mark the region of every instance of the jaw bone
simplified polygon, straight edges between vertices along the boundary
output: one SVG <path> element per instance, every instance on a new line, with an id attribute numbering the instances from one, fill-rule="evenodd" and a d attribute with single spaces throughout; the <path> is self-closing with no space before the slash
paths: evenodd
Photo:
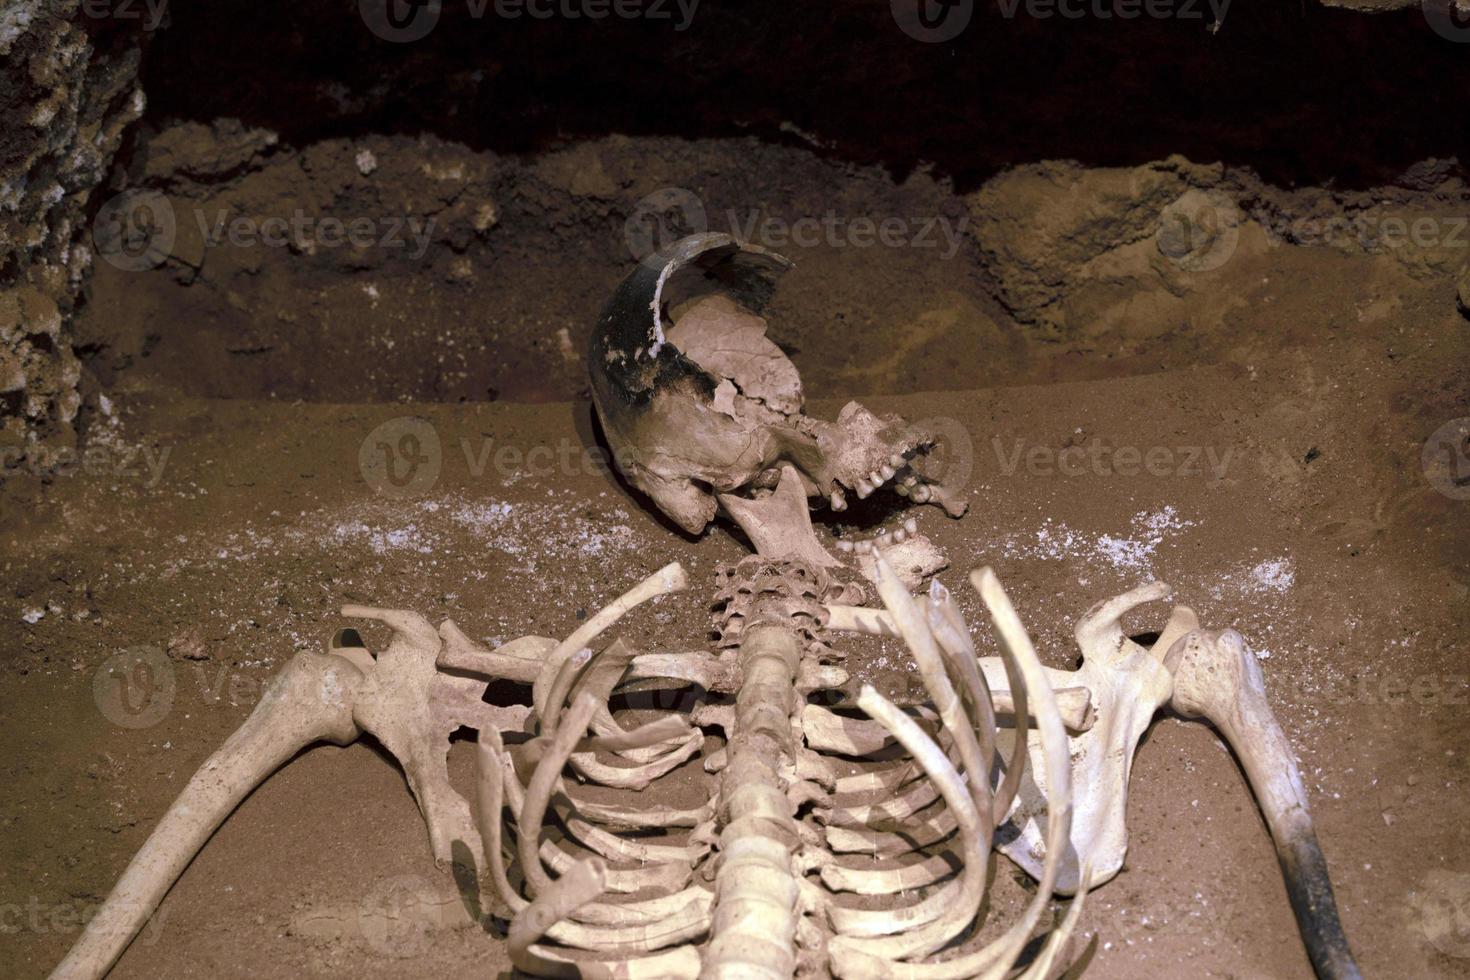
<path id="1" fill-rule="evenodd" d="M 899 527 L 865 540 L 841 539 L 837 544 L 840 551 L 856 555 L 859 573 L 876 585 L 878 581 L 877 557 L 880 548 L 885 559 L 909 591 L 916 591 L 923 582 L 949 566 L 948 560 L 930 540 L 918 531 L 916 518 L 909 517 Z"/>

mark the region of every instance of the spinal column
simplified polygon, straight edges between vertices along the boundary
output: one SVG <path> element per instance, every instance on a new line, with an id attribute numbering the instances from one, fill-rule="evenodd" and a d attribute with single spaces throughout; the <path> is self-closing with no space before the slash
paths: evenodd
<path id="1" fill-rule="evenodd" d="M 792 859 L 800 843 L 792 788 L 798 784 L 795 760 L 800 737 L 798 675 L 804 650 L 814 644 L 814 631 L 820 629 L 819 575 L 799 560 L 772 561 L 752 556 L 727 574 L 722 630 L 726 643 L 739 639 L 738 662 L 741 676 L 722 780 L 720 849 L 712 939 L 706 954 L 704 975 L 711 978 L 792 977 L 797 967 L 800 881 Z"/>

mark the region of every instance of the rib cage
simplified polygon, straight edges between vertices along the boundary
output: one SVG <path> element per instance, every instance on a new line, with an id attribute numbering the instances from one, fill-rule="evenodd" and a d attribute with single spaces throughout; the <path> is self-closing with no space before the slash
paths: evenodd
<path id="1" fill-rule="evenodd" d="M 994 787 L 978 753 L 995 762 L 995 718 L 980 672 L 964 665 L 976 655 L 952 602 L 942 588 L 916 603 L 887 568 L 880 591 L 922 674 L 930 704 L 902 711 L 868 687 L 857 701 L 872 721 L 807 705 L 807 695 L 847 680 L 828 641 L 824 600 L 842 590 L 803 562 L 752 557 L 719 572 L 715 627 L 725 671 L 712 689 L 694 690 L 676 715 L 722 731 L 725 745 L 705 755 L 705 767 L 720 774 L 719 788 L 706 806 L 683 813 L 586 807 L 567 791 L 561 768 L 616 685 L 590 683 L 602 654 L 587 657 L 562 704 L 548 709 L 576 734 L 545 724 L 524 754 L 541 753 L 538 765 L 525 783 L 508 756 L 489 749 L 486 781 L 501 781 L 517 853 L 550 866 L 520 869 L 531 900 L 514 895 L 513 957 L 519 968 L 538 975 L 737 977 L 959 977 L 1008 974 L 1046 907 L 1051 889 L 1043 887 L 1022 921 L 992 946 L 935 963 L 938 953 L 969 935 L 984 900 L 985 867 L 993 831 L 1009 804 L 995 797 L 1019 778 L 1025 752 L 1008 761 L 1010 776 Z M 1021 691 L 1042 675 L 1029 644 L 992 576 L 981 583 Z M 1052 753 L 1048 761 L 1065 773 L 1066 742 L 1054 703 L 1032 706 Z M 542 810 L 534 794 L 555 783 L 561 793 L 545 813 L 576 846 L 570 854 L 539 840 Z M 1057 954 L 1074 918 L 1069 916 L 1027 971 L 1041 976 Z M 1050 841 L 1064 840 L 1069 806 L 1054 798 Z M 853 896 L 878 897 L 892 908 L 861 908 Z M 683 743 L 673 738 L 645 747 L 676 753 Z M 1052 700 L 1044 682 L 1034 701 Z M 618 835 L 633 827 L 645 832 L 635 839 Z M 888 737 L 873 739 L 875 722 Z M 899 894 L 921 896 L 901 905 Z"/>

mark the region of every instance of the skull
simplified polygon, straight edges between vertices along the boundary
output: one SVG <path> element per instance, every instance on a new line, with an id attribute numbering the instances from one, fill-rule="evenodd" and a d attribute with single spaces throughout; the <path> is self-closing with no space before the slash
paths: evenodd
<path id="1" fill-rule="evenodd" d="M 932 453 L 941 438 L 933 426 L 911 423 L 894 414 L 876 415 L 855 402 L 847 403 L 834 423 L 804 415 L 802 384 L 793 363 L 765 335 L 766 324 L 759 314 L 790 261 L 768 250 L 715 232 L 687 237 L 638 267 L 623 281 L 604 311 L 592 340 L 589 363 L 594 403 L 619 471 L 683 529 L 697 535 L 715 518 L 718 494 L 764 495 L 776 486 L 782 462 L 795 466 L 806 494 L 842 511 L 851 492 L 864 499 L 885 485 L 919 503 L 934 502 L 958 518 L 967 506 L 941 479 L 942 466 Z"/>

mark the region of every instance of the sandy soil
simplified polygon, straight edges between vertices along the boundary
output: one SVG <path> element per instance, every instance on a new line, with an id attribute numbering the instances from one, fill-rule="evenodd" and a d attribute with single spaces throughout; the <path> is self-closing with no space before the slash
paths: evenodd
<path id="1" fill-rule="evenodd" d="M 1071 625 L 1091 603 L 1157 576 L 1212 627 L 1237 626 L 1258 651 L 1277 712 L 1298 751 L 1349 935 L 1368 976 L 1454 977 L 1470 972 L 1470 864 L 1466 826 L 1470 504 L 1439 489 L 1420 461 L 1426 438 L 1470 409 L 1466 384 L 1470 337 L 1442 283 L 1385 278 L 1373 262 L 1323 249 L 1283 249 L 1234 261 L 1213 298 L 1213 331 L 1156 337 L 1121 360 L 1010 350 L 1038 384 L 976 390 L 941 342 L 915 349 L 880 389 L 958 389 L 863 400 L 872 407 L 957 419 L 969 437 L 971 514 L 957 522 L 925 507 L 918 520 L 951 557 L 950 584 L 976 563 L 996 566 L 1050 664 L 1072 660 Z M 0 512 L 1 736 L 9 747 L 0 815 L 0 974 L 38 977 L 56 963 L 179 788 L 254 706 L 264 681 L 294 652 L 326 642 L 346 601 L 412 608 L 492 643 L 530 633 L 558 636 L 648 571 L 677 558 L 697 588 L 630 617 L 620 632 L 642 649 L 677 649 L 704 638 L 715 567 L 742 555 L 742 543 L 722 529 L 694 542 L 670 529 L 585 454 L 596 442 L 587 402 L 352 405 L 196 398 L 160 391 L 119 392 L 86 438 L 87 464 L 8 480 Z M 188 870 L 115 976 L 481 976 L 507 969 L 502 943 L 467 924 L 447 876 L 435 870 L 416 808 L 398 770 L 382 752 L 364 744 L 306 751 L 247 800 Z M 1265 830 L 1234 759 L 1207 727 L 1161 717 L 1140 749 L 1132 777 L 1128 869 L 1088 901 L 1075 971 L 1096 978 L 1178 975 L 1288 978 L 1310 975 Z M 358 454 L 377 426 L 410 416 L 428 420 L 441 441 L 437 477 L 416 496 L 384 495 L 365 481 Z M 998 857 L 989 930 L 1012 919 L 1030 883 Z M 818 527 L 824 538 L 871 529 L 898 509 L 893 496 Z M 897 648 L 873 641 L 852 647 L 862 677 L 902 668 Z M 110 680 L 109 665 L 140 650 L 154 670 L 122 691 Z M 1154 472 L 1119 473 L 1116 449 L 1160 450 Z M 691 764 L 654 792 L 694 795 L 709 777 Z M 1063 448 L 1098 448 L 1076 477 L 1052 465 Z M 450 756 L 456 779 L 469 786 L 471 747 L 460 742 Z M 1168 611 L 1162 604 L 1132 618 L 1134 632 L 1157 630 Z M 832 370 L 823 394 L 841 392 L 842 369 Z M 933 383 L 912 385 L 927 357 Z"/>

